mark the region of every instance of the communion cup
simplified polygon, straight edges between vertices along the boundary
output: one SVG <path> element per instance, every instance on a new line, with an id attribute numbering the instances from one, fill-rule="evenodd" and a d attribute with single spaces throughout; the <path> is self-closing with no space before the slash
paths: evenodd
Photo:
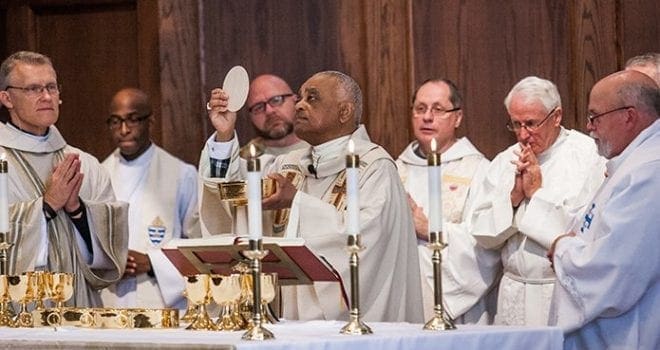
<path id="1" fill-rule="evenodd" d="M 52 296 L 52 287 L 53 283 L 52 274 L 46 271 L 35 271 L 34 274 L 35 276 L 37 289 L 35 297 L 36 303 L 35 310 L 41 311 L 45 309 L 44 301 L 50 299 Z"/>
<path id="2" fill-rule="evenodd" d="M 0 326 L 6 326 L 13 327 L 14 323 L 13 319 L 14 315 L 10 307 L 11 298 L 9 294 L 8 285 L 8 275 L 0 275 Z"/>
<path id="3" fill-rule="evenodd" d="M 56 307 L 61 309 L 64 305 L 64 303 L 72 297 L 74 289 L 73 282 L 74 284 L 74 275 L 71 273 L 63 273 L 59 272 L 57 273 L 52 273 L 51 299 L 56 302 Z"/>
<path id="4" fill-rule="evenodd" d="M 217 275 L 212 275 L 210 287 L 213 300 L 219 305 L 221 310 L 216 324 L 220 330 L 237 330 L 241 329 L 242 323 L 236 321 L 232 316 L 234 305 L 238 303 L 241 295 L 241 289 L 239 277 L 238 275 L 223 276 Z"/>
<path id="5" fill-rule="evenodd" d="M 188 299 L 188 303 L 198 306 L 198 313 L 190 324 L 186 329 L 199 330 L 217 330 L 217 328 L 210 318 L 205 307 L 210 301 L 210 274 L 198 274 L 196 275 L 186 277 L 186 298 Z"/>
<path id="6" fill-rule="evenodd" d="M 9 294 L 12 300 L 18 302 L 20 306 L 20 310 L 15 319 L 15 326 L 20 327 L 33 327 L 33 318 L 31 313 L 27 311 L 27 305 L 35 299 L 37 290 L 36 280 L 34 272 L 25 272 L 24 274 L 11 276 L 7 276 Z"/>

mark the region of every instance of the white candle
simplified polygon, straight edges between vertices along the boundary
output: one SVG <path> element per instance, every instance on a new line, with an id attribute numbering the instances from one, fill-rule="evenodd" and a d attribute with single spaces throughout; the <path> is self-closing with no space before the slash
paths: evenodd
<path id="1" fill-rule="evenodd" d="M 359 156 L 354 153 L 354 144 L 353 140 L 349 140 L 348 147 L 348 154 L 346 157 L 346 171 L 347 213 L 346 233 L 350 235 L 356 235 L 360 233 L 359 220 Z"/>
<path id="2" fill-rule="evenodd" d="M 247 181 L 248 207 L 248 220 L 249 240 L 258 240 L 262 238 L 262 196 L 261 192 L 262 188 L 261 181 L 260 160 L 256 156 L 256 148 L 251 143 L 250 148 L 250 155 L 247 166 L 248 170 Z"/>
<path id="3" fill-rule="evenodd" d="M 0 232 L 5 233 L 9 233 L 9 218 L 8 195 L 8 164 L 5 158 L 4 152 L 0 157 Z"/>
<path id="4" fill-rule="evenodd" d="M 437 150 L 436 140 L 434 138 L 431 143 L 431 151 L 427 157 L 429 200 L 429 232 L 434 232 L 439 233 L 442 229 L 442 214 L 441 185 L 441 180 L 440 176 L 441 172 L 440 161 L 440 156 Z"/>

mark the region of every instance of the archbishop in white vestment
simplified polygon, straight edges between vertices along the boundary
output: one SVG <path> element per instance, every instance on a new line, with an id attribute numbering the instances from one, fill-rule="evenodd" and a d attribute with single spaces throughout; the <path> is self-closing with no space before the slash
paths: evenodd
<path id="1" fill-rule="evenodd" d="M 365 129 L 363 125 L 349 137 L 355 141 L 356 152 L 360 157 L 360 224 L 362 244 L 367 248 L 360 253 L 361 312 L 366 321 L 399 321 L 422 322 L 421 295 L 419 289 L 419 271 L 418 258 L 412 223 L 403 188 L 397 174 L 394 161 L 381 147 L 371 142 Z M 344 185 L 345 157 L 349 136 L 345 136 L 321 145 L 291 152 L 275 159 L 273 163 L 263 169 L 263 173 L 279 172 L 286 177 L 297 179 L 299 190 L 291 207 L 285 237 L 304 237 L 307 246 L 317 255 L 325 257 L 340 274 L 345 285 L 349 289 L 350 278 L 346 245 L 344 214 L 345 205 L 343 196 L 338 196 Z M 318 282 L 313 286 L 285 287 L 283 291 L 284 315 L 290 319 L 347 319 L 347 310 L 338 283 Z M 230 143 L 232 159 L 226 179 L 235 180 L 241 176 L 237 166 L 233 166 L 238 157 L 238 143 L 235 138 Z M 309 166 L 314 158 L 316 174 L 310 173 Z"/>
<path id="2" fill-rule="evenodd" d="M 489 323 L 489 317 L 487 312 L 485 295 L 494 283 L 499 271 L 499 253 L 482 248 L 469 233 L 465 220 L 469 215 L 475 184 L 480 184 L 486 174 L 489 162 L 466 137 L 456 140 L 441 156 L 441 161 L 443 220 L 443 239 L 449 245 L 442 252 L 442 278 L 443 300 L 447 311 L 458 323 Z M 424 213 L 428 218 L 428 170 L 426 158 L 420 155 L 418 141 L 413 141 L 403 152 L 396 161 L 400 177 L 406 190 L 417 204 L 423 208 Z M 425 320 L 433 316 L 434 301 L 432 252 L 427 246 L 427 241 L 418 239 L 422 290 L 424 301 Z"/>
<path id="3" fill-rule="evenodd" d="M 197 190 L 197 171 L 193 166 L 185 163 L 151 142 L 148 149 L 136 159 L 127 161 L 117 149 L 101 164 L 110 172 L 113 187 L 118 198 L 129 203 L 129 249 L 148 255 L 152 269 L 152 274 L 143 273 L 136 276 L 126 276 L 116 284 L 103 291 L 104 306 L 160 308 L 168 307 L 185 308 L 185 299 L 182 294 L 185 286 L 183 277 L 160 249 L 165 244 L 173 238 L 194 238 L 200 236 L 198 215 Z"/>
<path id="4" fill-rule="evenodd" d="M 7 240 L 15 244 L 9 251 L 9 272 L 15 274 L 42 269 L 54 272 L 72 272 L 75 276 L 75 291 L 73 296 L 66 304 L 82 307 L 102 305 L 98 291 L 119 280 L 123 273 L 127 256 L 128 235 L 127 230 L 127 203 L 116 202 L 107 172 L 101 166 L 95 157 L 67 144 L 55 126 L 50 126 L 45 135 L 39 136 L 26 133 L 9 124 L 0 124 L 0 152 L 5 154 L 9 169 L 10 232 Z M 42 208 L 44 188 L 54 166 L 70 153 L 78 154 L 84 176 L 79 196 L 85 206 L 91 238 L 91 252 L 81 236 L 62 208 L 57 212 L 57 216 L 47 222 Z"/>

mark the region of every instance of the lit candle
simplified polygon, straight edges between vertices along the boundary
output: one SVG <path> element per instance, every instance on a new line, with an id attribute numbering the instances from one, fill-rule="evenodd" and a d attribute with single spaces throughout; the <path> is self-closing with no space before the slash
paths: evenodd
<path id="1" fill-rule="evenodd" d="M 5 158 L 4 152 L 0 157 L 0 233 L 9 233 L 9 221 L 8 192 L 8 164 Z"/>
<path id="2" fill-rule="evenodd" d="M 347 227 L 346 232 L 350 235 L 356 235 L 360 233 L 359 222 L 359 156 L 354 153 L 354 143 L 352 139 L 348 142 L 348 154 L 346 157 L 346 180 L 347 202 Z"/>
<path id="3" fill-rule="evenodd" d="M 437 151 L 437 144 L 435 138 L 431 142 L 431 151 L 427 157 L 429 200 L 429 232 L 434 232 L 439 233 L 442 229 L 442 202 L 441 200 L 440 155 Z"/>
<path id="4" fill-rule="evenodd" d="M 249 240 L 258 240 L 262 238 L 262 207 L 261 180 L 260 161 L 256 156 L 256 147 L 252 144 L 250 146 L 250 156 L 247 162 L 247 171 L 248 169 L 247 180 L 248 208 L 248 220 Z"/>

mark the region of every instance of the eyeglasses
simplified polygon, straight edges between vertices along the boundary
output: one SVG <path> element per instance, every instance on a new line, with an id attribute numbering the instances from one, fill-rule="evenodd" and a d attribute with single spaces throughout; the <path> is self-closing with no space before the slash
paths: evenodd
<path id="1" fill-rule="evenodd" d="M 412 107 L 414 117 L 420 117 L 425 115 L 430 110 L 431 114 L 434 118 L 438 118 L 445 119 L 449 117 L 449 113 L 457 111 L 461 109 L 460 107 L 455 107 L 451 109 L 446 109 L 442 108 L 439 104 L 433 104 L 430 108 L 425 104 L 419 104 Z"/>
<path id="2" fill-rule="evenodd" d="M 545 117 L 545 118 L 540 121 L 527 121 L 523 123 L 515 121 L 509 121 L 506 125 L 507 129 L 512 132 L 519 132 L 523 127 L 529 132 L 535 131 L 541 127 L 559 107 L 557 106 L 552 109 Z"/>
<path id="3" fill-rule="evenodd" d="M 250 114 L 259 114 L 265 112 L 266 108 L 266 103 L 272 107 L 277 107 L 282 105 L 287 97 L 296 96 L 296 94 L 291 93 L 287 94 L 278 95 L 274 96 L 265 101 L 259 102 L 254 104 L 247 109 Z"/>
<path id="4" fill-rule="evenodd" d="M 131 115 L 126 118 L 122 118 L 114 115 L 109 117 L 106 121 L 107 125 L 111 130 L 115 130 L 121 128 L 122 123 L 125 123 L 127 127 L 132 128 L 137 126 L 143 121 L 152 115 L 147 113 L 147 115 L 139 116 Z"/>
<path id="5" fill-rule="evenodd" d="M 625 106 L 617 108 L 598 114 L 594 115 L 592 114 L 588 114 L 587 117 L 588 123 L 594 124 L 594 122 L 596 119 L 608 114 L 618 111 L 630 108 L 634 108 L 634 106 Z"/>
<path id="6" fill-rule="evenodd" d="M 24 91 L 28 96 L 32 97 L 36 97 L 42 95 L 45 89 L 50 95 L 59 95 L 61 89 L 61 85 L 53 83 L 43 85 L 30 85 L 26 87 L 11 86 L 7 85 L 6 89 L 16 89 Z"/>

